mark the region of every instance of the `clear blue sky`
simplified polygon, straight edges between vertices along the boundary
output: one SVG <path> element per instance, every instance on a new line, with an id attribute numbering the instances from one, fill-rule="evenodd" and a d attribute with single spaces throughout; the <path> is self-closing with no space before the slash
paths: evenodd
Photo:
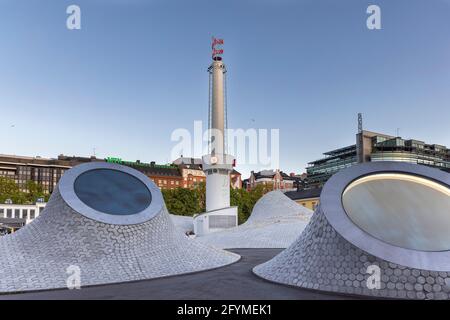
<path id="1" fill-rule="evenodd" d="M 357 128 L 356 113 L 363 112 L 365 129 L 392 134 L 399 128 L 401 136 L 450 146 L 450 0 L 337 1 L 309 0 L 202 0 L 196 1 L 82 0 L 0 0 L 0 105 L 2 117 L 0 153 L 54 157 L 60 154 L 90 156 L 96 146 L 98 157 L 115 156 L 130 160 L 167 162 L 174 143 L 170 141 L 170 133 L 177 128 L 192 128 L 194 120 L 207 121 L 208 77 L 206 70 L 210 62 L 210 39 L 212 35 L 223 37 L 228 76 L 229 126 L 236 128 L 280 128 L 281 170 L 302 172 L 307 162 L 320 158 L 322 152 L 353 143 Z M 77 31 L 66 30 L 66 6 L 77 3 L 82 9 L 82 29 Z M 382 11 L 382 30 L 370 31 L 366 28 L 366 9 L 369 4 L 378 4 Z"/>

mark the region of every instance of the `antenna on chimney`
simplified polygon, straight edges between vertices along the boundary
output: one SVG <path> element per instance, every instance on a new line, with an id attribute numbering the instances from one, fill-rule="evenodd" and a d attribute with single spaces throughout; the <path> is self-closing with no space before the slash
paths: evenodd
<path id="1" fill-rule="evenodd" d="M 358 133 L 362 133 L 363 130 L 362 113 L 358 113 Z"/>
<path id="2" fill-rule="evenodd" d="M 363 130 L 362 113 L 358 113 L 358 131 L 356 145 L 357 159 L 358 163 L 361 163 L 365 161 L 364 156 L 364 145 L 363 147 L 364 141 L 363 134 Z"/>

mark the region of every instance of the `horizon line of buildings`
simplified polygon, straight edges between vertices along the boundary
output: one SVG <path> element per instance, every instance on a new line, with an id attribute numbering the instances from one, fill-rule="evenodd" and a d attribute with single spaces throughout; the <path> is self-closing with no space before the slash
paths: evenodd
<path id="1" fill-rule="evenodd" d="M 230 175 L 230 186 L 236 189 L 243 188 L 249 191 L 259 185 L 265 185 L 277 190 L 288 192 L 290 197 L 294 200 L 302 200 L 303 192 L 306 196 L 315 195 L 306 206 L 312 207 L 318 204 L 317 191 L 311 192 L 301 190 L 320 189 L 333 174 L 340 170 L 362 162 L 379 161 L 400 161 L 429 166 L 450 172 L 450 149 L 443 145 L 426 143 L 420 140 L 403 138 L 365 130 L 360 130 L 356 135 L 356 143 L 351 145 L 324 152 L 325 157 L 309 162 L 305 173 L 299 174 L 292 173 L 288 174 L 279 169 L 256 171 L 251 171 L 249 178 L 243 180 L 239 171 L 233 170 Z M 139 170 L 153 180 L 160 189 L 191 188 L 200 183 L 206 181 L 201 159 L 182 156 L 171 163 L 163 165 L 153 162 L 147 163 L 137 160 L 133 162 L 113 157 L 102 159 L 93 156 L 89 157 L 67 156 L 61 154 L 56 158 L 31 157 L 0 154 L 0 177 L 8 177 L 15 181 L 21 191 L 26 191 L 26 181 L 31 180 L 41 185 L 47 195 L 51 193 L 65 171 L 78 164 L 89 162 L 103 161 L 122 164 Z"/>
<path id="2" fill-rule="evenodd" d="M 11 155 L 0 154 L 0 177 L 4 177 L 12 179 L 18 186 L 21 191 L 28 192 L 26 182 L 30 180 L 42 186 L 45 194 L 51 194 L 64 173 L 71 168 L 77 165 L 90 162 L 105 162 L 116 163 L 131 167 L 147 175 L 160 189 L 193 188 L 200 183 L 205 182 L 206 178 L 202 168 L 201 160 L 192 158 L 182 158 L 176 159 L 173 163 L 163 165 L 153 162 L 147 163 L 139 161 L 125 161 L 117 157 L 97 158 L 95 156 L 85 157 L 60 155 L 56 158 L 48 158 Z M 242 183 L 241 174 L 237 171 L 233 170 L 230 175 L 232 188 L 242 188 Z"/>

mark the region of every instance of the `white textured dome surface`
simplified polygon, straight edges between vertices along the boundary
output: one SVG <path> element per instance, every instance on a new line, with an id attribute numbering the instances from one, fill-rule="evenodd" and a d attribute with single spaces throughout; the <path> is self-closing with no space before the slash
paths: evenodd
<path id="1" fill-rule="evenodd" d="M 358 164 L 334 174 L 326 183 L 321 194 L 320 204 L 301 236 L 286 249 L 269 261 L 254 267 L 253 272 L 264 279 L 278 283 L 310 289 L 349 294 L 406 299 L 450 299 L 450 251 L 436 251 L 432 252 L 407 249 L 384 242 L 374 237 L 352 222 L 345 212 L 342 203 L 342 194 L 349 184 L 360 178 L 375 174 L 394 173 L 418 176 L 450 186 L 450 175 L 442 171 L 421 165 L 383 161 Z M 414 231 L 397 227 L 390 231 L 401 233 Z M 414 200 L 412 195 L 410 201 Z"/>
<path id="2" fill-rule="evenodd" d="M 280 191 L 276 190 L 269 192 L 259 199 L 255 205 L 250 216 L 244 224 L 253 224 L 259 221 L 276 220 L 278 219 L 298 217 L 310 217 L 314 211 L 308 209 L 292 200 Z"/>
<path id="3" fill-rule="evenodd" d="M 170 214 L 171 219 L 177 229 L 184 233 L 190 232 L 194 232 L 193 217 L 189 216 L 184 216 L 172 214 Z"/>
<path id="4" fill-rule="evenodd" d="M 273 191 L 266 194 L 256 203 L 251 215 L 245 223 L 234 228 L 195 238 L 201 242 L 212 245 L 218 248 L 228 249 L 235 248 L 286 248 L 298 238 L 308 223 L 312 214 L 312 211 L 296 203 L 279 191 Z"/>
<path id="5" fill-rule="evenodd" d="M 80 268 L 81 286 L 95 285 L 149 279 L 200 271 L 220 267 L 237 261 L 240 257 L 235 254 L 213 248 L 189 239 L 175 227 L 164 204 L 159 213 L 144 223 L 123 225 L 108 224 L 88 218 L 71 208 L 61 196 L 58 186 L 52 195 L 44 211 L 32 222 L 15 233 L 0 238 L 0 292 L 12 292 L 61 288 L 65 288 L 68 277 L 67 268 L 72 265 Z"/>

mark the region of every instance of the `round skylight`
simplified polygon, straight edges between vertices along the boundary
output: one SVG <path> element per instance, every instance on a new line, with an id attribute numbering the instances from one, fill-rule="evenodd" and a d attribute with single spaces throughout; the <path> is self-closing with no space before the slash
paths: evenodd
<path id="1" fill-rule="evenodd" d="M 102 162 L 93 162 L 76 166 L 66 172 L 60 180 L 58 185 L 58 189 L 63 199 L 73 210 L 86 217 L 103 223 L 123 225 L 138 224 L 146 222 L 162 212 L 164 201 L 160 190 L 149 178 L 140 172 L 129 167 L 117 164 Z"/>
<path id="2" fill-rule="evenodd" d="M 439 251 L 450 250 L 450 189 L 444 185 L 422 177 L 401 173 L 379 173 L 358 178 L 347 186 L 342 195 L 342 201 L 345 212 L 354 223 L 363 230 L 374 237 L 389 244 L 409 249 L 425 251 Z"/>
<path id="3" fill-rule="evenodd" d="M 75 192 L 82 202 L 94 209 L 101 212 L 114 215 L 130 215 L 138 213 L 147 208 L 150 204 L 152 199 L 151 194 L 147 187 L 138 179 L 127 173 L 121 171 L 108 169 L 97 169 L 88 171 L 79 176 L 75 181 L 74 186 Z"/>

